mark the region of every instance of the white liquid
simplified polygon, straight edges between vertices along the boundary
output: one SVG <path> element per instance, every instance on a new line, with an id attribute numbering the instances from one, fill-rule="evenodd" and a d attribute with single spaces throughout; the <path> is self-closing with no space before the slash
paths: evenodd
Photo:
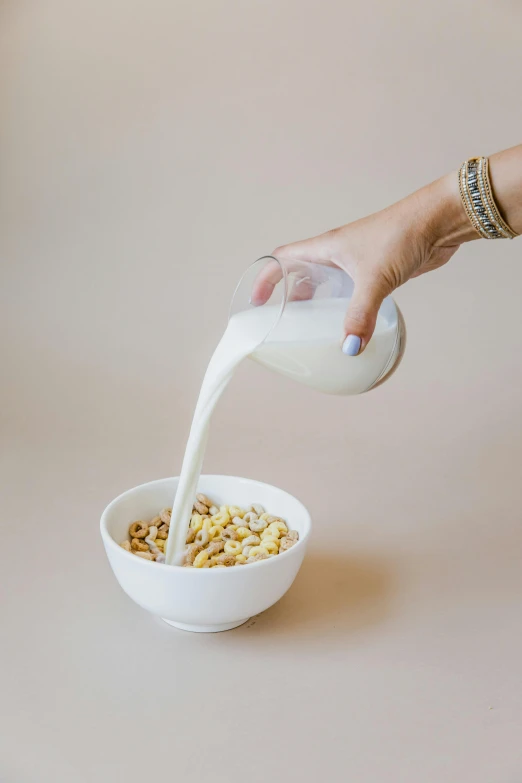
<path id="1" fill-rule="evenodd" d="M 166 563 L 178 563 L 184 550 L 188 521 L 190 517 L 202 466 L 212 412 L 241 361 L 252 353 L 265 337 L 267 332 L 266 319 L 253 318 L 249 322 L 247 328 L 243 328 L 243 324 L 239 316 L 234 316 L 230 320 L 224 334 L 211 358 L 204 377 L 192 423 L 181 470 L 179 483 L 173 504 L 171 520 L 166 550 Z"/>
<path id="2" fill-rule="evenodd" d="M 398 349 L 397 328 L 395 323 L 390 324 L 379 313 L 374 334 L 363 354 L 355 357 L 348 357 L 343 354 L 340 346 L 344 319 L 350 299 L 339 298 L 335 299 L 322 299 L 288 303 L 277 327 L 267 341 L 259 345 L 252 353 L 252 359 L 266 367 L 325 393 L 341 395 L 359 394 L 367 390 L 374 384 Z M 257 309 L 243 312 L 233 318 L 242 319 L 244 330 L 249 328 L 248 322 L 254 318 L 258 321 L 265 319 L 267 332 L 275 319 L 276 307 L 265 306 Z"/>
<path id="3" fill-rule="evenodd" d="M 325 299 L 287 303 L 276 329 L 264 343 L 267 334 L 277 321 L 279 307 L 267 305 L 241 312 L 232 317 L 207 367 L 194 415 L 173 507 L 166 552 L 166 563 L 178 563 L 185 548 L 186 531 L 201 471 L 212 412 L 239 364 L 248 356 L 265 366 L 324 392 L 334 394 L 356 394 L 367 390 L 376 382 L 396 350 L 396 324 L 391 325 L 379 314 L 375 333 L 363 354 L 349 358 L 342 353 L 340 344 L 344 317 L 349 303 L 349 299 Z"/>

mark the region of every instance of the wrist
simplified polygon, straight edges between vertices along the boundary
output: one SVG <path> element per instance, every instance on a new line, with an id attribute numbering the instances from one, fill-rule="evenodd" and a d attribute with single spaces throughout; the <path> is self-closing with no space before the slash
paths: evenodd
<path id="1" fill-rule="evenodd" d="M 458 172 L 452 171 L 424 188 L 426 201 L 427 229 L 432 245 L 441 247 L 454 246 L 481 238 L 470 222 L 461 199 L 458 183 Z"/>

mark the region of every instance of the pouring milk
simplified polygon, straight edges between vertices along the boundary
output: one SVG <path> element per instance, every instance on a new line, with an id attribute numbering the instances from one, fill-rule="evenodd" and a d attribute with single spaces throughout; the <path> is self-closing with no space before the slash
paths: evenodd
<path id="1" fill-rule="evenodd" d="M 166 550 L 166 563 L 178 564 L 185 547 L 186 532 L 202 467 L 212 412 L 232 377 L 237 366 L 248 356 L 267 367 L 327 393 L 340 394 L 355 394 L 370 388 L 382 374 L 397 350 L 397 330 L 379 313 L 374 335 L 363 353 L 355 357 L 346 356 L 341 352 L 340 342 L 343 321 L 349 302 L 347 298 L 287 302 L 278 325 L 269 339 L 265 339 L 277 320 L 281 307 L 266 305 L 239 312 L 232 316 L 206 370 L 194 415 L 184 457 L 177 491 L 174 499 L 169 533 Z"/>

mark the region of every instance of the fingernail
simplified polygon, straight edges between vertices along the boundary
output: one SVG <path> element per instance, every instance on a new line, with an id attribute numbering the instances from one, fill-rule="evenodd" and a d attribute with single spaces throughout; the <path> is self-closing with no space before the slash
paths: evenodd
<path id="1" fill-rule="evenodd" d="M 361 338 L 355 335 L 348 335 L 345 340 L 342 346 L 342 350 L 345 355 L 353 356 L 357 355 L 360 349 L 361 345 Z"/>

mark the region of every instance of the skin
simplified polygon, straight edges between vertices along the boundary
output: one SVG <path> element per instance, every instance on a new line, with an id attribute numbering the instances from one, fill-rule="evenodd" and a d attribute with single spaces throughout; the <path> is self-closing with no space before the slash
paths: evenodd
<path id="1" fill-rule="evenodd" d="M 344 323 L 343 341 L 350 334 L 361 338 L 360 353 L 364 350 L 374 331 L 378 311 L 384 298 L 412 278 L 437 269 L 447 263 L 463 243 L 480 239 L 479 235 L 472 226 L 462 204 L 459 192 L 457 172 L 453 171 L 383 210 L 315 237 L 276 248 L 272 255 L 291 266 L 294 261 L 310 261 L 329 266 L 338 266 L 350 274 L 356 286 Z M 502 216 L 516 234 L 522 233 L 522 144 L 489 157 L 490 179 L 494 198 Z M 267 301 L 280 277 L 280 268 L 275 263 L 267 266 L 256 283 L 252 296 L 252 304 L 262 304 Z M 302 288 L 298 298 L 309 298 L 314 292 Z"/>

